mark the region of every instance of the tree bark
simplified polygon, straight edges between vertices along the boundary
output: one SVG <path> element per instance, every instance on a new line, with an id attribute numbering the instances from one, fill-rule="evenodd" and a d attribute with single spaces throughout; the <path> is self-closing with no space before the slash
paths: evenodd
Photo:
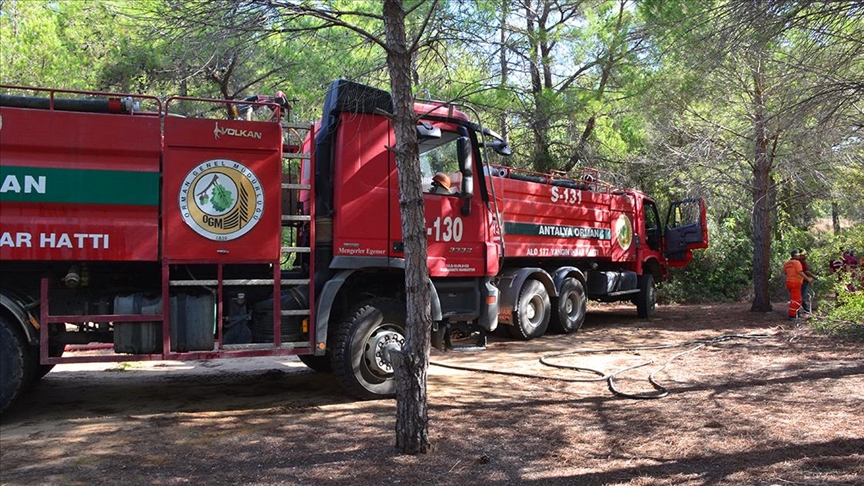
<path id="1" fill-rule="evenodd" d="M 753 201 L 752 226 L 754 251 L 753 268 L 754 299 L 750 310 L 756 312 L 766 312 L 772 310 L 769 291 L 772 232 L 773 225 L 771 215 L 777 191 L 771 180 L 773 156 L 770 152 L 765 102 L 764 81 L 761 64 L 757 64 L 753 74 L 754 91 L 753 100 L 753 119 L 755 138 L 752 197 Z"/>
<path id="2" fill-rule="evenodd" d="M 411 53 L 407 43 L 405 27 L 405 12 L 402 0 L 384 0 L 383 7 L 388 68 L 390 73 L 393 104 L 392 120 L 395 132 L 395 156 L 399 182 L 399 198 L 402 231 L 405 254 L 405 277 L 407 314 L 405 343 L 401 351 L 392 356 L 397 387 L 396 450 L 405 454 L 426 453 L 429 449 L 427 396 L 426 390 L 430 343 L 431 322 L 428 277 L 425 221 L 416 130 L 416 117 L 413 106 L 411 75 Z"/>
<path id="3" fill-rule="evenodd" d="M 500 48 L 500 61 L 501 75 L 500 88 L 503 93 L 507 88 L 509 70 L 507 62 L 507 37 L 506 33 L 507 23 L 507 17 L 509 10 L 509 0 L 503 0 L 501 3 L 501 9 Z M 507 111 L 502 111 L 500 118 L 500 126 L 499 131 L 504 140 L 508 140 Z"/>
<path id="4" fill-rule="evenodd" d="M 619 48 L 623 41 L 621 40 L 622 34 L 623 18 L 625 11 L 625 2 L 619 2 L 618 16 L 616 22 L 616 29 L 605 59 L 602 64 L 601 75 L 596 95 L 597 101 L 602 101 L 605 93 L 605 89 L 612 71 L 618 61 L 616 55 Z M 569 172 L 581 163 L 587 159 L 586 150 L 589 138 L 592 136 L 596 123 L 597 116 L 596 112 L 591 114 L 570 159 L 563 168 L 564 172 Z"/>
<path id="5" fill-rule="evenodd" d="M 542 70 L 542 62 L 540 40 L 542 34 L 537 25 L 539 21 L 537 11 L 531 0 L 526 0 L 524 5 L 525 9 L 526 30 L 529 43 L 529 59 L 531 82 L 531 91 L 534 103 L 533 111 L 530 125 L 534 141 L 534 169 L 540 172 L 544 172 L 552 168 L 554 163 L 551 156 L 548 137 L 550 124 L 548 109 L 544 94 L 544 88 Z"/>

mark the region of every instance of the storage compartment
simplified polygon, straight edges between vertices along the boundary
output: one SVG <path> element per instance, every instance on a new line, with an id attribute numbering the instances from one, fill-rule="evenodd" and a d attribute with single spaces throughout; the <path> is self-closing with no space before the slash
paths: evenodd
<path id="1" fill-rule="evenodd" d="M 637 276 L 635 272 L 629 271 L 595 271 L 588 274 L 587 285 L 587 292 L 589 296 L 601 296 L 623 291 L 633 290 L 637 289 Z"/>
<path id="2" fill-rule="evenodd" d="M 114 349 L 115 353 L 140 354 L 162 353 L 162 322 L 114 322 Z M 114 314 L 134 315 L 149 314 L 162 314 L 162 302 L 161 297 L 148 297 L 141 293 L 129 295 L 117 295 L 114 300 Z"/>
<path id="3" fill-rule="evenodd" d="M 213 350 L 215 339 L 215 300 L 213 294 L 178 294 L 170 298 L 170 335 L 172 352 L 203 351 Z"/>
<path id="4" fill-rule="evenodd" d="M 594 296 L 606 295 L 612 292 L 614 292 L 618 281 L 618 272 L 611 272 L 595 271 L 588 274 L 587 283 L 587 291 L 589 295 Z"/>
<path id="5" fill-rule="evenodd" d="M 621 271 L 619 279 L 619 291 L 636 290 L 638 287 L 638 277 L 635 272 L 631 271 Z"/>
<path id="6" fill-rule="evenodd" d="M 481 299 L 480 290 L 475 280 L 436 279 L 434 283 L 439 299 L 443 317 L 455 321 L 471 321 L 479 317 L 479 312 Z"/>

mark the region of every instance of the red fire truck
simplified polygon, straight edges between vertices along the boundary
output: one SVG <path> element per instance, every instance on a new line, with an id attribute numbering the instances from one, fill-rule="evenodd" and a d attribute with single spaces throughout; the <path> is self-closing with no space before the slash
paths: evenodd
<path id="1" fill-rule="evenodd" d="M 404 342 L 404 259 L 393 143 L 388 92 L 340 79 L 329 86 L 321 118 L 314 126 L 286 123 L 284 95 L 232 101 L 82 92 L 3 86 L 0 98 L 0 357 L 0 410 L 7 408 L 24 389 L 60 363 L 148 360 L 184 360 L 295 354 L 314 371 L 332 371 L 350 393 L 362 398 L 393 396 L 395 387 L 386 349 Z M 449 191 L 424 194 L 435 345 L 446 347 L 454 330 L 484 336 L 493 331 L 528 340 L 551 330 L 572 334 L 584 323 L 587 299 L 634 302 L 639 316 L 651 316 L 655 306 L 655 285 L 666 278 L 669 266 L 686 265 L 694 249 L 707 247 L 705 208 L 701 199 L 673 203 L 664 225 L 654 201 L 637 190 L 619 190 L 590 175 L 539 174 L 492 163 L 493 158 L 510 154 L 506 143 L 451 104 L 421 100 L 415 105 L 424 185 L 447 175 Z M 101 349 L 84 353 L 69 351 L 80 345 Z"/>

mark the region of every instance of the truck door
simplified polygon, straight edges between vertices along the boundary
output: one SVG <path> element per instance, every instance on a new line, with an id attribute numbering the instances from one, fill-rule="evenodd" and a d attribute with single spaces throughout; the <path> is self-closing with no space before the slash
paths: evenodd
<path id="1" fill-rule="evenodd" d="M 665 255 L 671 267 L 683 267 L 693 258 L 692 249 L 708 248 L 708 238 L 706 208 L 704 200 L 700 198 L 692 198 L 673 202 L 670 206 L 666 221 L 665 236 Z"/>
<path id="2" fill-rule="evenodd" d="M 428 264 L 431 277 L 475 277 L 484 274 L 486 269 L 484 238 L 484 213 L 479 210 L 479 197 L 470 197 L 473 193 L 474 177 L 465 177 L 460 169 L 458 151 L 459 144 L 469 144 L 468 138 L 458 132 L 455 126 L 451 127 L 445 124 L 441 126 L 441 136 L 420 141 L 420 159 L 426 219 Z"/>

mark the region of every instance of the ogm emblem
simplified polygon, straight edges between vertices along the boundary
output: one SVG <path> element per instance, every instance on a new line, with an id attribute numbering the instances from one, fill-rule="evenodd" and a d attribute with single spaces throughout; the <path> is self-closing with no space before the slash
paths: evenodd
<path id="1" fill-rule="evenodd" d="M 621 249 L 626 251 L 630 248 L 633 238 L 633 231 L 632 224 L 629 218 L 626 214 L 621 214 L 616 221 L 615 226 L 615 231 L 618 243 Z"/>
<path id="2" fill-rule="evenodd" d="M 226 159 L 216 159 L 203 162 L 189 172 L 183 181 L 179 195 L 179 206 L 183 219 L 192 230 L 208 239 L 218 241 L 226 241 L 238 238 L 250 231 L 258 222 L 263 214 L 264 204 L 264 196 L 260 181 L 251 169 L 238 162 Z"/>

